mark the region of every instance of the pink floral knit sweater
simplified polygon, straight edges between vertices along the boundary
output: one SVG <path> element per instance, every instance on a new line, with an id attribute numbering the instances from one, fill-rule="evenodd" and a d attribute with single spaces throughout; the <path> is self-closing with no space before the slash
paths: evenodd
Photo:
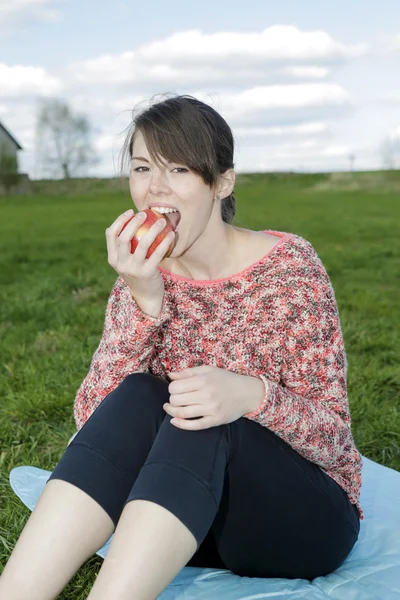
<path id="1" fill-rule="evenodd" d="M 258 409 L 243 416 L 270 429 L 292 446 L 299 454 L 317 465 L 343 488 L 364 519 L 364 514 L 359 502 L 362 477 L 362 457 L 353 440 L 347 393 L 347 361 L 334 291 L 327 272 L 310 242 L 295 234 L 266 229 L 265 233 L 279 236 L 279 242 L 260 260 L 236 275 L 218 280 L 194 280 L 170 273 L 159 267 L 165 284 L 164 302 L 158 319 L 147 315 L 138 307 L 123 279 L 118 277 L 108 300 L 102 337 L 92 359 L 89 371 L 78 390 L 74 405 L 74 419 L 79 430 L 104 398 L 131 373 L 148 371 L 167 380 L 166 372 L 205 364 L 262 379 L 265 387 L 265 399 Z"/>

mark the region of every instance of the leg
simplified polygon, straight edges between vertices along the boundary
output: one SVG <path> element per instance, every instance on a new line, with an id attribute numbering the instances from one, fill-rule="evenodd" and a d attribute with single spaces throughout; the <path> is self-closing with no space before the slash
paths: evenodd
<path id="1" fill-rule="evenodd" d="M 112 594 L 113 600 L 154 600 L 188 562 L 205 538 L 215 517 L 222 491 L 227 460 L 229 456 L 229 445 L 226 440 L 230 431 L 223 426 L 192 432 L 179 429 L 171 425 L 168 414 L 162 424 L 146 461 L 129 495 L 108 553 L 89 596 L 89 600 L 107 600 Z"/>
<path id="2" fill-rule="evenodd" d="M 271 431 L 253 422 L 243 418 L 224 426 L 192 432 L 175 428 L 167 415 L 163 421 L 149 454 L 126 501 L 125 511 L 131 501 L 143 500 L 158 505 L 173 514 L 193 536 L 199 549 L 211 529 L 221 558 L 226 567 L 239 575 L 265 577 L 313 578 L 331 572 L 345 560 L 358 537 L 359 517 L 342 489 L 317 466 L 307 461 Z M 112 564 L 103 564 L 104 574 L 92 590 L 91 600 L 100 600 L 108 596 L 102 592 L 119 585 L 116 600 L 131 598 L 147 600 L 155 598 L 176 575 L 190 553 L 190 537 L 165 526 L 157 540 L 157 551 L 164 560 L 157 564 L 152 561 L 154 548 L 151 541 L 159 533 L 149 520 L 146 527 L 141 527 L 126 518 L 131 536 L 116 532 Z M 182 540 L 178 556 L 172 557 L 170 552 L 174 537 L 181 534 Z M 122 570 L 116 567 L 120 560 L 125 562 Z M 254 468 L 256 455 L 258 468 Z M 141 559 L 133 558 L 141 553 Z"/>
<path id="3" fill-rule="evenodd" d="M 288 444 L 268 429 L 244 417 L 231 424 L 236 431 L 237 444 L 234 459 L 228 468 L 220 507 L 212 526 L 218 552 L 226 566 L 237 575 L 255 577 L 305 578 L 311 580 L 318 576 L 326 575 L 339 567 L 347 557 L 357 540 L 360 527 L 358 510 L 349 500 L 342 488 L 315 464 L 308 461 L 300 455 Z"/>
<path id="4" fill-rule="evenodd" d="M 0 597 L 9 600 L 48 600 L 56 598 L 83 563 L 99 549 L 111 537 L 114 525 L 107 513 L 88 495 L 76 487 L 64 481 L 55 480 L 48 482 L 24 528 L 0 577 Z"/>
<path id="5" fill-rule="evenodd" d="M 160 379 L 146 374 L 135 374 L 128 377 L 110 394 L 104 399 L 72 441 L 54 470 L 7 563 L 0 578 L 0 597 L 9 600 L 44 600 L 56 598 L 82 564 L 110 538 L 121 514 L 125 502 L 139 471 L 145 460 L 166 413 L 162 409 L 162 404 L 168 400 L 167 383 Z"/>
<path id="6" fill-rule="evenodd" d="M 197 543 L 191 532 L 175 515 L 158 504 L 144 500 L 135 500 L 126 505 L 123 511 L 107 555 L 89 595 L 88 600 L 148 600 L 155 600 L 181 570 L 196 551 Z"/>

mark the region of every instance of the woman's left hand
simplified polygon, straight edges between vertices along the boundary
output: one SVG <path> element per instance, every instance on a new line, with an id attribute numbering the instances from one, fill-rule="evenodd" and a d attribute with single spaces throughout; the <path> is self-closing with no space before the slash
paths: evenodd
<path id="1" fill-rule="evenodd" d="M 163 406 L 164 410 L 173 417 L 172 424 L 180 428 L 190 430 L 199 430 L 233 422 L 248 412 L 249 393 L 254 398 L 255 389 L 259 389 L 260 399 L 259 404 L 262 404 L 264 386 L 261 380 L 239 374 L 212 366 L 202 365 L 173 373 L 167 372 L 168 376 L 173 380 L 169 385 L 170 401 Z M 251 387 L 249 380 L 253 380 L 258 387 Z M 195 417 L 202 417 L 195 420 L 186 420 Z"/>

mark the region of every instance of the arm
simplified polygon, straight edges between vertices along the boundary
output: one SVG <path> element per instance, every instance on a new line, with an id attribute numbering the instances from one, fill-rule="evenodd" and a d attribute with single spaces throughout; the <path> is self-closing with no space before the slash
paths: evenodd
<path id="1" fill-rule="evenodd" d="M 136 371 L 145 372 L 148 368 L 153 351 L 157 330 L 171 317 L 165 294 L 160 314 L 156 317 L 145 313 L 136 302 L 131 293 L 129 288 L 122 278 L 118 277 L 113 287 L 107 303 L 103 333 L 99 345 L 92 358 L 89 371 L 78 389 L 74 403 L 74 419 L 79 430 L 104 398 L 120 384 L 125 377 Z"/>
<path id="2" fill-rule="evenodd" d="M 243 416 L 266 426 L 287 442 L 305 458 L 325 468 L 332 469 L 340 467 L 340 460 L 358 460 L 359 454 L 355 448 L 350 426 L 351 422 L 346 389 L 347 362 L 337 306 L 333 288 L 321 261 L 310 243 L 300 237 L 300 252 L 295 253 L 285 273 L 287 279 L 282 296 L 285 311 L 282 327 L 282 357 L 281 384 L 271 380 L 264 374 L 259 375 L 265 386 L 264 402 L 256 408 L 250 412 Z"/>

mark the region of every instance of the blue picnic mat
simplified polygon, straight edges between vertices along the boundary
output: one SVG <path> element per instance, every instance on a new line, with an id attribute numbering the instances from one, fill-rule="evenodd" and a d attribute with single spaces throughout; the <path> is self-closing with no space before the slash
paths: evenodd
<path id="1" fill-rule="evenodd" d="M 303 579 L 263 578 L 240 577 L 227 570 L 209 568 L 185 567 L 159 596 L 159 600 L 258 600 L 264 598 L 284 600 L 306 599 L 311 600 L 400 600 L 400 473 L 392 469 L 383 466 L 363 456 L 363 483 L 361 493 L 361 504 L 365 513 L 365 519 L 360 523 L 361 527 L 359 537 L 351 553 L 338 570 L 326 576 L 315 578 L 312 582 Z M 52 472 L 31 466 L 19 466 L 10 471 L 10 484 L 15 493 L 32 512 Z M 104 558 L 113 536 L 109 540 L 96 554 Z"/>

